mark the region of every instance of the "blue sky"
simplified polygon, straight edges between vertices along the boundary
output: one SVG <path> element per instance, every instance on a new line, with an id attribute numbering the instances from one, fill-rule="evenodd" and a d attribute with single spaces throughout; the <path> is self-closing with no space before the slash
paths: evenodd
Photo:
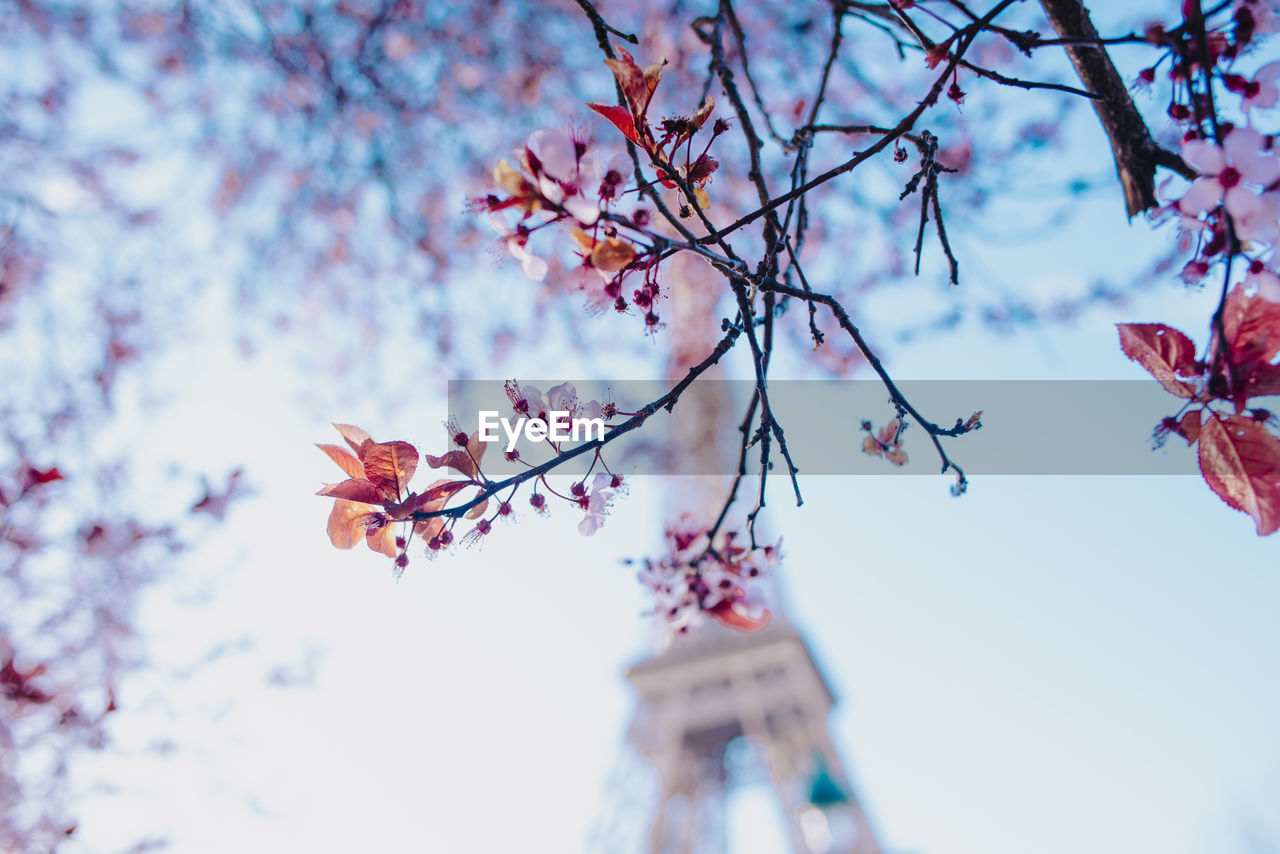
<path id="1" fill-rule="evenodd" d="M 644 598 L 620 557 L 651 552 L 658 545 L 664 485 L 639 477 L 596 538 L 579 537 L 574 512 L 518 519 L 479 548 L 430 563 L 417 558 L 397 584 L 384 560 L 366 551 L 337 552 L 322 534 L 328 503 L 308 493 L 333 473 L 311 441 L 330 441 L 329 417 L 362 423 L 380 439 L 421 436 L 424 451 L 444 414 L 442 397 L 425 396 L 382 410 L 370 399 L 347 409 L 294 390 L 285 358 L 243 365 L 194 340 L 201 362 L 177 360 L 192 395 L 166 414 L 142 419 L 158 454 L 178 452 L 195 429 L 207 467 L 247 465 L 256 491 L 149 599 L 144 619 L 156 668 L 122 690 L 115 736 L 123 753 L 93 763 L 120 792 L 91 796 L 82 817 L 83 851 L 159 832 L 179 851 L 385 848 L 389 850 L 574 850 L 612 796 L 603 790 L 620 757 L 632 696 L 619 674 L 649 647 Z M 890 850 L 940 854 L 976 852 L 1250 852 L 1248 833 L 1280 840 L 1280 741 L 1273 720 L 1278 705 L 1275 546 L 1190 476 L 1158 478 L 980 477 L 964 499 L 952 499 L 944 477 L 806 478 L 803 510 L 775 500 L 768 525 L 784 537 L 786 596 L 842 699 L 831 725 Z M 1192 329 L 1207 297 L 1178 291 L 1116 310 L 1092 312 L 1073 328 L 961 339 L 986 375 L 1132 378 L 1140 369 L 1123 360 L 1114 339 L 1114 321 L 1160 317 Z M 777 827 L 764 807 L 735 809 L 738 832 L 765 850 Z M 893 357 L 900 377 L 929 377 L 938 354 L 918 346 Z M 280 689 L 268 677 L 279 667 L 315 674 L 313 682 Z M 177 748 L 163 759 L 143 748 L 163 737 Z M 194 668 L 216 644 L 229 644 L 225 654 Z"/>

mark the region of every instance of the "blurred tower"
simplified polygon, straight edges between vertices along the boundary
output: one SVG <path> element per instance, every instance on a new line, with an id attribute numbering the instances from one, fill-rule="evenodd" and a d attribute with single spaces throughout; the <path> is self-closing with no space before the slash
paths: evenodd
<path id="1" fill-rule="evenodd" d="M 629 738 L 656 767 L 661 789 L 643 850 L 652 854 L 680 854 L 726 850 L 722 825 L 727 787 L 732 784 L 732 748 L 741 737 L 754 748 L 778 802 L 792 854 L 881 854 L 881 849 L 830 739 L 826 721 L 835 699 L 801 634 L 786 620 L 775 616 L 774 622 L 758 632 L 744 634 L 712 625 L 675 638 L 666 649 L 631 668 L 626 674 L 641 696 Z"/>
<path id="2" fill-rule="evenodd" d="M 643 850 L 649 854 L 685 854 L 727 851 L 723 819 L 728 789 L 735 781 L 735 750 L 745 743 L 753 747 L 777 801 L 793 854 L 882 854 L 829 736 L 826 721 L 835 699 L 801 634 L 786 620 L 775 594 L 773 623 L 747 635 L 711 623 L 671 639 L 662 650 L 631 668 L 626 675 L 641 696 L 628 737 L 657 773 L 660 791 L 645 830 L 626 813 L 641 802 L 623 795 L 645 777 L 642 768 L 619 766 L 613 811 L 601 816 L 597 851 Z M 719 367 L 704 374 L 700 393 L 681 400 L 680 408 L 692 410 L 684 432 L 673 434 L 669 509 L 714 517 L 735 462 L 736 417 Z M 699 259 L 681 253 L 670 266 L 668 377 L 676 381 L 708 353 L 722 334 L 717 303 L 724 298 L 722 278 Z"/>

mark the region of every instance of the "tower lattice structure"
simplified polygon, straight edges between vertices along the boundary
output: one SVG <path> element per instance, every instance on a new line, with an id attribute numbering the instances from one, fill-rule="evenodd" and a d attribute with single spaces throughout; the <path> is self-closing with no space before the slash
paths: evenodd
<path id="1" fill-rule="evenodd" d="M 801 633 L 775 608 L 773 622 L 761 630 L 745 634 L 711 624 L 672 638 L 662 649 L 629 669 L 626 674 L 639 696 L 628 738 L 637 751 L 626 751 L 611 789 L 614 803 L 599 816 L 591 851 L 679 854 L 727 852 L 724 819 L 727 796 L 738 774 L 732 757 L 745 742 L 776 799 L 792 854 L 882 854 L 882 849 L 829 735 L 828 717 L 836 699 Z M 695 411 L 684 422 L 687 432 L 673 436 L 671 510 L 704 511 L 722 501 L 735 450 L 721 445 L 724 436 L 733 436 L 737 417 L 722 386 L 715 385 L 723 376 L 718 366 L 702 376 L 709 390 L 680 404 Z M 699 260 L 682 255 L 673 260 L 667 376 L 679 381 L 723 335 L 716 305 L 721 293 L 719 276 Z M 654 772 L 658 791 L 649 815 L 634 815 L 636 787 L 651 777 L 644 765 Z"/>
<path id="2" fill-rule="evenodd" d="M 665 649 L 630 668 L 626 675 L 640 696 L 628 737 L 655 768 L 660 790 L 642 849 L 650 854 L 682 854 L 726 850 L 722 824 L 726 795 L 733 782 L 731 745 L 746 743 L 752 747 L 777 802 L 792 854 L 881 854 L 882 850 L 831 739 L 827 722 L 836 698 L 800 632 L 783 618 L 759 631 L 745 634 L 711 625 L 673 639 Z"/>

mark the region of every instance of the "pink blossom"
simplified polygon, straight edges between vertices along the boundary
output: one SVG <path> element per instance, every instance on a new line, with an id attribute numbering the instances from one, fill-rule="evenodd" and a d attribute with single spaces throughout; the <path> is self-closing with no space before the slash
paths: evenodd
<path id="1" fill-rule="evenodd" d="M 713 547 L 709 550 L 704 528 L 693 521 L 692 517 L 684 516 L 667 530 L 668 554 L 659 559 L 645 561 L 638 578 L 655 596 L 655 612 L 665 617 L 673 631 L 683 631 L 709 617 L 725 625 L 741 630 L 754 630 L 766 625 L 770 617 L 760 579 L 778 560 L 778 548 L 774 545 L 751 549 L 737 544 L 733 533 L 719 533 Z"/>
<path id="2" fill-rule="evenodd" d="M 1280 238 L 1280 195 L 1273 191 L 1254 196 L 1254 201 L 1249 201 L 1235 218 L 1236 233 L 1241 239 L 1274 245 Z"/>
<path id="3" fill-rule="evenodd" d="M 1280 86 L 1276 85 L 1280 77 L 1280 60 L 1263 65 L 1254 76 L 1253 86 L 1249 87 L 1251 91 L 1246 91 L 1243 101 L 1243 108 L 1247 112 L 1252 108 L 1269 108 L 1274 106 L 1280 98 Z"/>
<path id="4" fill-rule="evenodd" d="M 546 261 L 536 256 L 527 249 L 527 238 L 518 234 L 511 234 L 506 239 L 506 245 L 512 256 L 519 260 L 523 271 L 528 278 L 537 281 L 542 281 L 547 274 L 548 268 Z"/>
<path id="5" fill-rule="evenodd" d="M 1266 186 L 1280 178 L 1280 161 L 1263 147 L 1263 135 L 1251 127 L 1233 129 L 1221 147 L 1208 140 L 1196 139 L 1182 143 L 1183 157 L 1202 174 L 1178 203 L 1180 212 L 1195 217 L 1210 212 L 1222 204 L 1232 217 L 1242 220 L 1256 219 L 1263 211 L 1264 204 L 1254 186 Z"/>
<path id="6" fill-rule="evenodd" d="M 1280 31 L 1280 9 L 1275 0 L 1237 0 L 1234 4 L 1236 16 L 1245 8 L 1252 14 L 1254 35 L 1264 35 Z"/>
<path id="7" fill-rule="evenodd" d="M 569 291 L 581 291 L 585 293 L 589 310 L 593 313 L 605 311 L 614 305 L 616 296 L 609 293 L 608 288 L 614 277 L 612 274 L 607 274 L 593 267 L 584 266 L 575 267 L 565 278 L 565 288 Z"/>
<path id="8" fill-rule="evenodd" d="M 1251 265 L 1249 273 L 1244 280 L 1244 286 L 1261 297 L 1272 302 L 1280 302 L 1280 275 L 1268 267 L 1260 260 L 1254 260 Z"/>
<path id="9" fill-rule="evenodd" d="M 533 155 L 528 160 L 531 172 L 537 177 L 539 190 L 545 199 L 562 207 L 583 226 L 593 225 L 600 217 L 600 187 L 604 177 L 597 154 L 591 150 L 589 141 L 554 130 L 538 130 L 531 135 L 526 147 L 528 154 Z"/>
<path id="10" fill-rule="evenodd" d="M 609 507 L 616 493 L 612 487 L 613 479 L 611 475 L 604 473 L 597 473 L 593 479 L 591 492 L 589 496 L 584 498 L 586 515 L 580 522 L 578 526 L 579 533 L 583 536 L 591 536 L 602 526 Z"/>

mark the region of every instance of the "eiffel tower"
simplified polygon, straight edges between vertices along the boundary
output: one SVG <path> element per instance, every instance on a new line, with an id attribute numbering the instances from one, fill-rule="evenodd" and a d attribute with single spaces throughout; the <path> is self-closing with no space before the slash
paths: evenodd
<path id="1" fill-rule="evenodd" d="M 627 677 L 640 696 L 628 738 L 656 769 L 660 790 L 643 849 L 650 854 L 682 854 L 724 850 L 724 838 L 716 824 L 723 815 L 726 794 L 734 782 L 731 753 L 742 738 L 755 750 L 778 803 L 792 854 L 881 854 L 881 848 L 830 737 L 826 723 L 835 698 L 800 632 L 785 619 L 777 618 L 763 630 L 746 634 L 711 625 L 673 639 L 666 649 L 628 669 Z"/>
<path id="2" fill-rule="evenodd" d="M 723 822 L 727 794 L 739 775 L 735 757 L 745 743 L 751 747 L 778 803 L 791 854 L 881 854 L 881 848 L 830 737 L 827 721 L 836 699 L 802 635 L 786 618 L 780 602 L 774 601 L 774 621 L 759 631 L 744 634 L 712 623 L 669 638 L 664 648 L 630 668 L 625 674 L 640 696 L 628 738 L 643 759 L 629 751 L 622 759 L 650 767 L 620 767 L 611 789 L 614 810 L 599 817 L 592 851 L 643 851 L 649 854 L 686 854 L 727 851 Z M 706 266 L 680 256 L 670 314 L 672 327 L 668 375 L 679 379 L 720 336 L 715 307 L 719 283 Z M 705 461 L 720 452 L 728 472 L 732 452 L 716 446 L 721 437 L 734 431 L 730 401 L 716 399 L 714 383 L 710 393 L 680 404 L 695 409 L 688 434 L 674 437 L 679 459 Z M 700 468 L 693 464 L 670 492 L 672 508 L 698 509 L 723 498 L 724 478 L 699 476 Z M 658 793 L 648 817 L 635 812 L 652 797 L 635 789 L 656 776 Z M 717 368 L 706 376 L 720 377 Z"/>

